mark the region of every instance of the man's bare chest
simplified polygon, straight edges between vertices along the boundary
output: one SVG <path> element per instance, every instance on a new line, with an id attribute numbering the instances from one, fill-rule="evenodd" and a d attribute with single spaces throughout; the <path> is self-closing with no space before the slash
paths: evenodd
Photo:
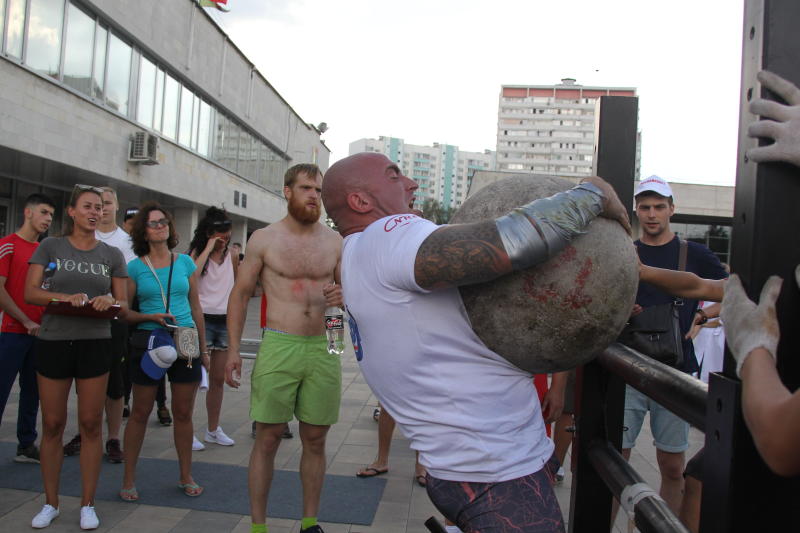
<path id="1" fill-rule="evenodd" d="M 282 277 L 290 279 L 325 279 L 330 277 L 335 269 L 337 258 L 336 252 L 327 242 L 295 242 L 283 243 L 279 246 L 271 247 L 267 254 L 267 263 L 270 269 Z"/>

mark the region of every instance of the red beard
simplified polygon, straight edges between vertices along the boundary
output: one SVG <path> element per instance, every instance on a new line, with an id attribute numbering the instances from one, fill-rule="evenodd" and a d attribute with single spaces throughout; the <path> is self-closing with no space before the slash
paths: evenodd
<path id="1" fill-rule="evenodd" d="M 302 224 L 314 224 L 319 220 L 321 213 L 320 207 L 318 206 L 313 207 L 295 203 L 293 200 L 288 203 L 288 213 L 296 220 Z"/>

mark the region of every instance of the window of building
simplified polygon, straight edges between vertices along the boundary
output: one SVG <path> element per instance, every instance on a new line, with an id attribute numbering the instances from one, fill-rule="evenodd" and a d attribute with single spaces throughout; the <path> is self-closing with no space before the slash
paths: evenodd
<path id="1" fill-rule="evenodd" d="M 124 115 L 128 114 L 132 50 L 130 46 L 112 33 L 109 38 L 106 95 L 106 105 Z"/>
<path id="2" fill-rule="evenodd" d="M 242 175 L 252 179 L 257 172 L 251 166 L 251 161 L 250 156 L 252 148 L 252 138 L 248 133 L 241 131 L 238 137 L 239 142 L 237 158 L 238 156 L 238 172 Z"/>
<path id="3" fill-rule="evenodd" d="M 227 119 L 228 131 L 228 135 L 225 154 L 225 163 L 230 170 L 237 172 L 238 170 L 239 145 L 242 134 L 242 131 L 240 127 L 230 119 Z"/>
<path id="4" fill-rule="evenodd" d="M 137 107 L 137 121 L 149 128 L 153 128 L 153 120 L 155 103 L 156 83 L 156 75 L 157 69 L 155 64 L 142 56 L 140 62 Z"/>
<path id="5" fill-rule="evenodd" d="M 183 86 L 181 89 L 180 106 L 180 114 L 178 132 L 178 142 L 183 145 L 189 148 L 191 141 L 192 120 L 193 102 L 194 95 L 187 87 Z"/>
<path id="6" fill-rule="evenodd" d="M 153 122 L 153 128 L 161 132 L 162 126 L 164 97 L 165 73 L 162 69 L 157 69 L 155 80 L 155 88 Z"/>
<path id="7" fill-rule="evenodd" d="M 200 106 L 201 100 L 197 95 L 193 95 L 192 120 L 191 143 L 191 148 L 197 152 L 198 146 L 199 131 L 200 121 Z"/>
<path id="8" fill-rule="evenodd" d="M 0 0 L 0 51 L 2 51 L 2 43 L 4 34 L 5 12 L 6 0 Z"/>
<path id="9" fill-rule="evenodd" d="M 197 151 L 202 155 L 207 157 L 209 154 L 209 144 L 211 137 L 211 128 L 213 108 L 204 101 L 200 101 L 198 137 Z"/>
<path id="10" fill-rule="evenodd" d="M 180 83 L 174 78 L 167 74 L 165 77 L 165 83 L 163 103 L 162 132 L 165 136 L 176 141 L 178 118 L 178 110 L 180 90 Z"/>
<path id="11" fill-rule="evenodd" d="M 6 53 L 18 59 L 22 59 L 23 35 L 25 23 L 26 0 L 8 0 L 8 13 L 7 30 Z"/>
<path id="12" fill-rule="evenodd" d="M 95 20 L 73 4 L 71 2 L 68 7 L 67 25 L 65 37 L 65 44 L 63 72 L 63 80 L 65 84 L 87 95 L 91 95 L 92 64 L 95 27 Z"/>
<path id="13" fill-rule="evenodd" d="M 102 100 L 105 89 L 105 73 L 107 49 L 108 31 L 105 27 L 96 25 L 95 48 L 93 68 L 92 96 Z"/>
<path id="14" fill-rule="evenodd" d="M 62 26 L 64 18 L 64 0 L 31 0 L 30 13 L 30 19 L 27 31 L 27 46 L 25 54 L 25 63 L 33 69 L 42 74 L 58 79 L 61 51 Z"/>

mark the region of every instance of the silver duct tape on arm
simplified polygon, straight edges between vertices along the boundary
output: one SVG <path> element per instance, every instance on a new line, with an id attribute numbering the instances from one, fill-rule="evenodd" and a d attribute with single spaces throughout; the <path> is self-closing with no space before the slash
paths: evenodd
<path id="1" fill-rule="evenodd" d="M 556 194 L 548 198 L 538 199 L 524 206 L 515 209 L 510 213 L 497 219 L 496 226 L 506 251 L 515 270 L 520 270 L 543 262 L 555 255 L 567 246 L 574 236 L 585 232 L 590 222 L 602 211 L 603 193 L 598 187 L 587 181 L 567 191 Z"/>

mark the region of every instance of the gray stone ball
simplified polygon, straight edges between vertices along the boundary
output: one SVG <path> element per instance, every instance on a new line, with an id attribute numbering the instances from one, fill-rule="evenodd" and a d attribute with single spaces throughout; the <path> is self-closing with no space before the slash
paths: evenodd
<path id="1" fill-rule="evenodd" d="M 519 368 L 532 373 L 544 373 L 564 371 L 586 363 L 615 340 L 627 321 L 634 304 L 638 283 L 638 264 L 632 240 L 617 222 L 598 217 L 591 223 L 587 232 L 574 238 L 570 245 L 545 263 L 501 277 L 491 282 L 459 287 L 461 296 L 475 332 L 488 347 Z M 574 183 L 562 178 L 529 175 L 505 178 L 484 187 L 468 198 L 453 216 L 450 223 L 466 223 L 498 218 L 514 208 L 574 187 Z"/>

